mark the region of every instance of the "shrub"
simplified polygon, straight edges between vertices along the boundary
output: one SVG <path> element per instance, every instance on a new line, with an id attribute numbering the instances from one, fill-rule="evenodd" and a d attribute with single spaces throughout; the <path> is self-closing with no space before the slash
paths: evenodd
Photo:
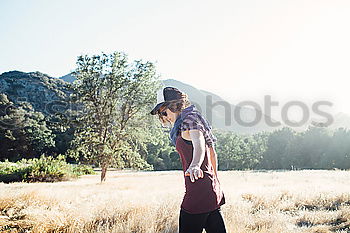
<path id="1" fill-rule="evenodd" d="M 40 158 L 41 159 L 35 158 L 29 161 L 31 165 L 31 169 L 29 173 L 24 177 L 27 181 L 32 182 L 37 182 L 35 181 L 44 182 L 59 181 L 68 180 L 72 178 L 77 178 L 78 176 L 73 173 L 71 165 L 67 164 L 65 160 L 64 156 L 60 155 L 55 159 L 50 156 L 46 157 L 42 154 Z"/>
<path id="2" fill-rule="evenodd" d="M 82 164 L 78 164 L 80 165 L 76 165 L 72 167 L 74 173 L 80 176 L 81 175 L 92 174 L 96 174 L 96 173 L 91 166 Z"/>
<path id="3" fill-rule="evenodd" d="M 65 155 L 60 155 L 56 158 L 49 156 L 45 156 L 42 154 L 39 159 L 37 158 L 26 160 L 28 159 L 23 159 L 14 163 L 5 160 L 5 162 L 0 162 L 0 182 L 6 182 L 4 183 L 15 182 L 49 182 L 62 181 L 69 180 L 73 178 L 77 178 L 81 175 L 88 174 L 96 174 L 91 167 L 87 165 L 72 165 L 65 162 Z"/>
<path id="4" fill-rule="evenodd" d="M 6 162 L 0 162 L 0 181 L 7 183 L 15 181 L 22 181 L 23 177 L 25 177 L 27 173 L 28 173 L 30 169 L 27 164 L 21 163 L 14 163 L 10 162 L 7 160 L 4 161 Z"/>

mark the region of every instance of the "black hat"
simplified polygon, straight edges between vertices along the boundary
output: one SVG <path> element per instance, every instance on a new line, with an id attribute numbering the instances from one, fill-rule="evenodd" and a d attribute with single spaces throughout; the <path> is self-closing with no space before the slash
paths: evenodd
<path id="1" fill-rule="evenodd" d="M 184 93 L 177 89 L 178 88 L 172 87 L 165 87 L 163 90 L 163 95 L 164 99 L 154 107 L 150 114 L 155 115 L 161 106 L 166 103 L 173 100 L 178 100 L 183 98 L 184 97 Z"/>

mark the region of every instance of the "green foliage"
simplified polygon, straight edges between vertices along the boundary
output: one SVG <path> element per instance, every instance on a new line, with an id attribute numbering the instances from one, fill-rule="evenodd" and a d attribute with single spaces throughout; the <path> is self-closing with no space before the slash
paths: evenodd
<path id="1" fill-rule="evenodd" d="M 218 159 L 219 163 L 218 168 L 222 170 L 241 169 L 255 169 L 261 161 L 262 155 L 266 148 L 267 133 L 261 133 L 253 135 L 238 135 L 231 132 L 223 131 L 218 131 L 214 133 L 218 139 L 216 149 L 218 155 Z"/>
<path id="2" fill-rule="evenodd" d="M 4 162 L 0 162 L 0 181 L 5 183 L 12 182 L 51 182 L 68 180 L 86 174 L 96 174 L 91 167 L 86 165 L 72 165 L 65 162 L 65 155 L 59 155 L 56 159 L 50 156 L 45 156 L 43 153 L 38 160 L 38 158 L 28 159 L 23 159 L 14 163 L 7 160 Z"/>
<path id="3" fill-rule="evenodd" d="M 75 175 L 94 172 L 88 165 L 70 166 L 63 161 L 61 156 L 55 159 L 37 157 L 42 154 L 65 155 L 81 163 L 106 167 L 131 168 L 149 170 L 182 169 L 180 157 L 170 142 L 168 132 L 164 132 L 157 119 L 149 114 L 156 101 L 156 92 L 160 87 L 154 64 L 140 60 L 129 62 L 125 53 L 113 52 L 115 53 L 90 56 L 78 56 L 77 67 L 73 74 L 76 79 L 72 85 L 40 73 L 9 72 L 2 74 L 0 78 L 10 86 L 4 93 L 0 93 L 0 160 L 8 159 L 0 164 L 0 176 L 6 180 L 59 180 Z M 250 135 L 245 135 L 213 129 L 218 139 L 216 146 L 220 170 L 241 169 L 299 169 L 306 168 L 317 169 L 350 169 L 350 130 L 342 128 L 333 131 L 321 126 L 311 126 L 304 132 L 298 132 L 286 127 L 269 133 L 263 132 Z M 72 93 L 70 105 L 84 111 L 69 109 L 66 113 L 52 114 L 44 111 L 46 102 L 57 101 L 67 102 L 68 93 Z M 20 92 L 27 101 L 16 101 Z M 45 91 L 52 91 L 49 95 Z"/>
<path id="4" fill-rule="evenodd" d="M 92 174 L 96 174 L 96 173 L 90 165 L 81 164 L 77 165 L 75 165 L 71 164 L 73 173 L 79 176 L 83 175 Z"/>
<path id="5" fill-rule="evenodd" d="M 41 155 L 40 159 L 35 158 L 27 162 L 32 166 L 30 166 L 31 168 L 30 172 L 24 178 L 29 181 L 46 181 L 65 180 L 70 179 L 72 174 L 73 175 L 71 166 L 65 162 L 65 160 L 64 156 L 59 155 L 56 160 L 50 156 L 47 157 L 43 155 Z"/>
<path id="6" fill-rule="evenodd" d="M 285 127 L 281 129 L 276 130 L 269 135 L 267 142 L 267 146 L 266 150 L 263 154 L 263 157 L 261 166 L 267 169 L 289 169 L 291 165 L 290 162 L 290 158 L 288 155 L 288 149 L 292 149 L 289 144 L 293 141 L 295 133 L 291 128 Z"/>
<path id="7" fill-rule="evenodd" d="M 142 151 L 142 155 L 148 163 L 153 165 L 154 170 L 168 170 L 170 169 L 181 170 L 182 168 L 180 157 L 178 153 L 176 152 L 175 148 L 171 143 L 169 139 L 169 133 L 164 131 L 160 126 L 159 122 L 156 122 L 152 125 L 155 126 L 151 128 L 151 132 L 153 135 L 153 140 L 148 143 L 145 151 Z"/>
<path id="8" fill-rule="evenodd" d="M 77 60 L 77 67 L 73 74 L 77 79 L 72 83 L 74 91 L 72 95 L 73 102 L 82 104 L 84 111 L 79 113 L 75 121 L 77 128 L 74 134 L 74 139 L 72 142 L 72 147 L 66 154 L 78 160 L 82 156 L 91 163 L 106 168 L 111 166 L 120 168 L 127 167 L 139 169 L 152 169 L 140 152 L 146 150 L 147 144 L 154 137 L 150 132 L 149 127 L 151 118 L 149 110 L 156 100 L 156 92 L 160 87 L 160 82 L 156 73 L 154 64 L 150 62 L 144 62 L 140 60 L 129 62 L 125 53 L 115 52 L 114 53 L 89 56 L 79 56 Z"/>
<path id="9" fill-rule="evenodd" d="M 53 155 L 64 154 L 67 150 L 75 128 L 65 122 L 64 118 L 69 115 L 63 114 L 66 108 L 71 109 L 76 107 L 68 100 L 68 94 L 72 92 L 70 84 L 61 80 L 39 72 L 31 72 L 27 73 L 18 71 L 11 71 L 0 74 L 0 85 L 3 93 L 0 93 L 0 127 L 6 130 L 0 130 L 0 143 L 1 153 L 0 161 L 7 158 L 11 161 L 16 161 L 22 158 L 32 158 L 37 157 L 43 153 Z M 5 95 L 7 97 L 2 99 L 1 95 Z M 7 135 L 14 140 L 6 138 Z"/>
<path id="10" fill-rule="evenodd" d="M 31 110 L 27 110 L 23 107 L 19 106 L 15 106 L 13 102 L 9 101 L 6 95 L 0 93 L 0 146 L 1 150 L 0 159 L 8 159 L 13 162 L 23 158 L 32 158 L 39 154 L 45 153 L 53 147 L 54 147 L 54 136 L 49 128 L 48 130 L 42 113 Z M 24 105 L 28 105 L 28 103 L 23 103 Z"/>
<path id="11" fill-rule="evenodd" d="M 218 139 L 216 147 L 220 170 L 241 169 L 330 169 L 334 168 L 345 169 L 350 169 L 350 131 L 343 128 L 339 128 L 333 132 L 324 127 L 317 127 L 313 126 L 308 128 L 305 132 L 296 132 L 290 128 L 286 127 L 269 133 L 263 132 L 251 135 L 239 135 L 232 132 L 222 131 L 214 132 Z"/>
<path id="12" fill-rule="evenodd" d="M 7 160 L 4 161 L 6 162 L 0 162 L 0 181 L 6 182 L 9 180 L 20 180 L 22 176 L 24 176 L 28 171 L 28 165 L 24 163 L 19 163 L 21 162 L 14 163 Z"/>

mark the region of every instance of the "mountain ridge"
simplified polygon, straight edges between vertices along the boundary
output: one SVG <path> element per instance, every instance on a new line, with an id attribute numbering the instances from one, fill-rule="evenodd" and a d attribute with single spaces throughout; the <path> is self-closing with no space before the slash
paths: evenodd
<path id="1" fill-rule="evenodd" d="M 255 109 L 246 107 L 240 107 L 225 100 L 218 95 L 209 91 L 199 89 L 183 82 L 173 79 L 160 80 L 163 86 L 173 86 L 188 94 L 190 100 L 203 114 L 213 127 L 225 130 L 249 134 L 264 131 L 272 131 L 284 126 L 283 124 L 278 127 L 272 127 L 266 124 L 266 120 L 277 122 L 270 117 Z M 50 114 L 49 103 L 66 103 L 71 92 L 70 85 L 76 78 L 70 74 L 56 78 L 40 72 L 23 72 L 15 70 L 13 71 L 5 72 L 0 75 L 0 93 L 5 93 L 12 102 L 25 101 L 30 103 L 36 111 L 40 111 L 47 115 Z M 334 115 L 335 122 L 329 128 L 340 128 L 338 127 L 350 128 L 350 116 L 344 113 L 339 113 Z M 255 118 L 256 114 L 261 114 L 261 120 L 254 125 L 248 126 L 244 126 L 236 122 L 240 119 L 245 122 L 252 122 Z M 292 128 L 301 131 L 306 129 L 306 126 L 300 129 Z M 235 116 L 235 112 L 240 112 L 239 117 Z"/>

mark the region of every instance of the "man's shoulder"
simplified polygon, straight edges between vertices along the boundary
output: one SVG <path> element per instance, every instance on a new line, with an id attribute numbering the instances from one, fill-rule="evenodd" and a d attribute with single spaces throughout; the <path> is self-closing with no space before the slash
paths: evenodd
<path id="1" fill-rule="evenodd" d="M 197 113 L 191 113 L 187 115 L 186 115 L 183 119 L 181 126 L 181 130 L 183 131 L 192 130 L 200 130 L 204 131 L 205 129 L 204 125 Z"/>
<path id="2" fill-rule="evenodd" d="M 198 113 L 194 112 L 193 112 L 191 113 L 190 113 L 183 117 L 183 122 L 186 122 L 184 123 L 189 122 L 196 121 L 200 120 L 200 116 L 199 118 Z"/>

